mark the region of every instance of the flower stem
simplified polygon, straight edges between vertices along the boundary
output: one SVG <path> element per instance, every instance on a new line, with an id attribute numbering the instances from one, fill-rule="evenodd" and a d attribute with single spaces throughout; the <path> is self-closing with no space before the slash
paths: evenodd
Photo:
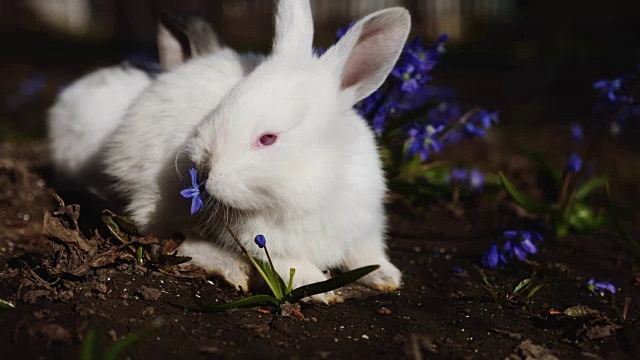
<path id="1" fill-rule="evenodd" d="M 272 261 L 266 246 L 265 245 L 264 249 L 268 260 L 273 272 L 278 276 L 275 268 Z"/>
<path id="2" fill-rule="evenodd" d="M 273 294 L 277 296 L 280 292 L 278 290 L 275 286 L 279 286 L 279 284 L 272 284 L 268 276 L 264 272 L 260 266 L 255 260 L 249 253 L 247 249 L 243 246 L 235 234 L 231 229 L 229 225 L 225 223 L 225 228 L 230 235 L 233 239 L 250 261 L 267 284 L 271 290 Z M 275 271 L 272 264 L 271 263 L 272 268 Z M 268 260 L 271 262 L 271 259 Z M 280 298 L 277 299 L 280 300 Z"/>

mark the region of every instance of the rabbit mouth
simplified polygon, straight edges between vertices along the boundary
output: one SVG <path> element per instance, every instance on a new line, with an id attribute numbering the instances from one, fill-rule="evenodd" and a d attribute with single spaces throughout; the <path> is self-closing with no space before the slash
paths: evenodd
<path id="1" fill-rule="evenodd" d="M 246 219 L 246 211 L 232 207 L 205 191 L 202 193 L 204 206 L 203 205 L 203 210 L 197 225 L 198 232 L 203 236 L 210 236 L 217 233 L 224 232 L 226 227 L 229 226 L 233 227 L 241 223 L 242 219 Z"/>

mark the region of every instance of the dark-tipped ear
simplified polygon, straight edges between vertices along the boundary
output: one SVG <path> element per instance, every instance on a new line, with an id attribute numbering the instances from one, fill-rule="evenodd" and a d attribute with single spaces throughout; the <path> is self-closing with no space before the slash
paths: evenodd
<path id="1" fill-rule="evenodd" d="M 348 101 L 353 104 L 365 98 L 377 89 L 384 81 L 392 70 L 400 55 L 410 31 L 411 21 L 409 13 L 406 9 L 397 7 L 383 10 L 372 14 L 355 23 L 339 42 L 328 50 L 321 59 L 340 76 L 340 88 L 350 97 Z"/>
<path id="2" fill-rule="evenodd" d="M 193 16 L 177 16 L 166 13 L 162 13 L 159 19 L 158 27 L 157 40 L 158 51 L 160 63 L 163 68 L 168 69 L 181 64 L 193 57 L 215 52 L 221 47 L 217 34 L 206 20 Z"/>
<path id="3" fill-rule="evenodd" d="M 297 56 L 311 56 L 314 30 L 312 14 L 309 0 L 278 0 L 275 22 L 275 36 L 273 46 L 273 53 Z"/>

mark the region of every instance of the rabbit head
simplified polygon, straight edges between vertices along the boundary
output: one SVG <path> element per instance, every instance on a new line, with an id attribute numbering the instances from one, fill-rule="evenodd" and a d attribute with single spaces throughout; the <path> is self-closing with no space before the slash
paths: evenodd
<path id="1" fill-rule="evenodd" d="M 364 135 L 373 145 L 373 134 L 364 123 L 352 109 L 353 105 L 375 91 L 388 76 L 400 54 L 410 29 L 410 16 L 404 8 L 391 8 L 374 13 L 356 22 L 345 35 L 321 57 L 314 55 L 312 46 L 313 24 L 309 0 L 280 0 L 276 15 L 276 32 L 271 55 L 235 87 L 198 127 L 188 145 L 192 160 L 206 179 L 206 191 L 220 202 L 237 209 L 252 211 L 269 211 L 280 208 L 288 212 L 309 213 L 331 199 L 330 195 L 345 189 L 348 180 L 345 175 L 354 158 L 365 157 L 375 158 L 375 164 L 379 163 L 377 152 L 372 144 L 368 154 L 354 147 Z M 359 176 L 369 176 L 365 170 Z"/>

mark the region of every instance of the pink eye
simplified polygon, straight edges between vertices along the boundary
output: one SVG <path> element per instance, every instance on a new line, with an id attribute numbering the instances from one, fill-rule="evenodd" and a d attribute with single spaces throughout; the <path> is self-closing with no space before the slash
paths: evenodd
<path id="1" fill-rule="evenodd" d="M 261 145 L 265 146 L 269 146 L 275 143 L 277 139 L 277 135 L 276 134 L 272 134 L 268 133 L 270 134 L 265 134 L 261 136 L 259 140 Z"/>

